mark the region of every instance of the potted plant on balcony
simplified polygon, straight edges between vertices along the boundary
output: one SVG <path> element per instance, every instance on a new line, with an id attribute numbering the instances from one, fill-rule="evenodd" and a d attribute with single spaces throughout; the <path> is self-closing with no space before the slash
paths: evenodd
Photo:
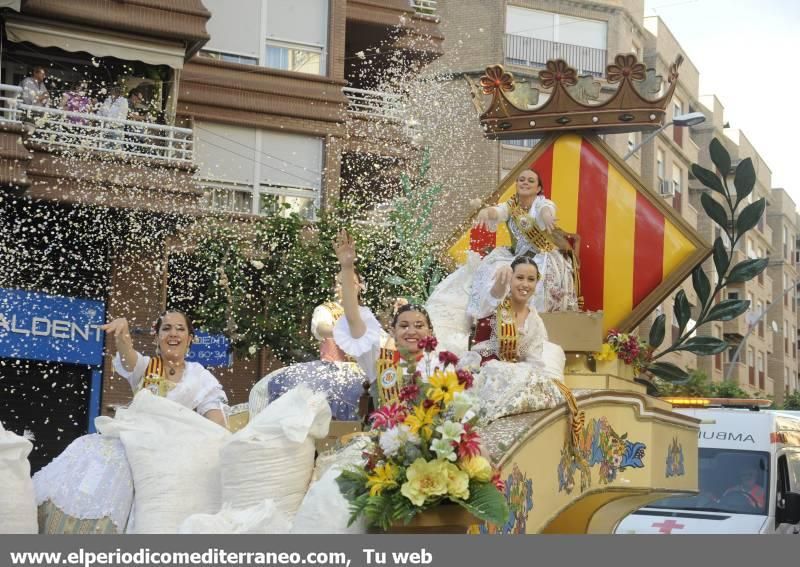
<path id="1" fill-rule="evenodd" d="M 341 491 L 352 507 L 351 523 L 362 515 L 368 526 L 377 531 L 443 533 L 466 533 L 468 526 L 484 521 L 503 525 L 509 513 L 498 474 L 481 452 L 480 438 L 475 428 L 478 412 L 473 408 L 475 401 L 469 390 L 473 379 L 468 371 L 455 369 L 459 359 L 449 351 L 438 354 L 445 370 L 435 370 L 428 382 L 422 382 L 412 364 L 405 372 L 412 380 L 402 388 L 398 399 L 379 408 L 370 416 L 372 445 L 364 454 L 365 464 L 344 470 L 337 480 Z M 422 363 L 429 365 L 436 339 L 430 337 L 424 345 L 425 353 Z"/>

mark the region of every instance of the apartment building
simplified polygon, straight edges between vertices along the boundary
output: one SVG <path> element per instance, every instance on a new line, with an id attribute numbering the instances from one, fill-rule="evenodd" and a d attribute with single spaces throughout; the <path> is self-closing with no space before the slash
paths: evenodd
<path id="1" fill-rule="evenodd" d="M 171 298 L 169 261 L 183 251 L 172 248 L 174 237 L 209 212 L 227 214 L 231 222 L 246 223 L 257 215 L 273 214 L 285 204 L 308 219 L 338 193 L 360 190 L 368 200 L 386 189 L 389 181 L 376 176 L 372 185 L 363 181 L 363 171 L 377 164 L 396 164 L 417 149 L 409 143 L 396 97 L 379 91 L 377 78 L 397 59 L 413 72 L 441 55 L 442 36 L 434 0 L 170 0 L 154 3 L 94 2 L 90 0 L 28 0 L 0 10 L 5 41 L 0 57 L 0 218 L 14 238 L 0 247 L 0 329 L 15 340 L 0 343 L 0 395 L 6 428 L 32 427 L 39 441 L 32 459 L 36 468 L 58 454 L 68 442 L 89 429 L 94 417 L 130 400 L 130 387 L 113 374 L 98 327 L 107 317 L 127 316 L 138 349 L 151 350 L 150 324 Z M 266 353 L 214 369 L 233 405 L 247 400 L 249 389 L 274 363 Z M 104 101 L 136 89 L 147 102 L 147 119 L 132 121 L 102 113 Z M 50 97 L 42 106 L 21 99 L 20 82 L 41 65 Z M 53 315 L 30 318 L 37 308 Z M 131 108 L 142 100 L 130 97 Z"/>
<path id="2" fill-rule="evenodd" d="M 768 324 L 773 330 L 773 341 L 772 350 L 768 358 L 768 374 L 773 380 L 773 394 L 778 405 L 782 404 L 785 395 L 797 390 L 798 365 L 797 360 L 797 300 L 795 291 L 798 275 L 795 259 L 795 245 L 797 234 L 797 206 L 784 188 L 772 188 L 770 192 L 769 203 L 766 213 L 767 223 L 772 231 L 772 252 L 767 272 L 772 282 L 771 302 L 768 306 L 765 318 Z"/>

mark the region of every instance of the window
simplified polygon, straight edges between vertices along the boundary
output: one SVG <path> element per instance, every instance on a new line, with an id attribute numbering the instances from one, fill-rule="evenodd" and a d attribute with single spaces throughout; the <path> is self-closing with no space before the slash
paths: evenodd
<path id="1" fill-rule="evenodd" d="M 672 180 L 673 202 L 673 206 L 677 211 L 681 211 L 682 185 L 682 181 L 683 171 L 677 164 L 673 163 L 672 172 L 673 179 Z"/>
<path id="2" fill-rule="evenodd" d="M 250 64 L 308 74 L 326 74 L 327 41 L 329 0 L 237 0 L 235 9 L 231 8 L 232 3 L 221 0 L 207 0 L 205 4 L 212 16 L 207 25 L 211 37 L 202 55 L 228 61 Z"/>
<path id="3" fill-rule="evenodd" d="M 674 118 L 683 114 L 683 103 L 679 97 L 675 96 L 673 98 L 673 121 Z M 673 126 L 673 139 L 678 146 L 682 147 L 683 131 L 683 127 Z"/>
<path id="4" fill-rule="evenodd" d="M 763 301 L 758 301 L 758 309 L 757 316 L 761 317 L 758 324 L 758 332 L 760 337 L 764 337 L 764 330 L 765 322 L 763 317 L 760 316 L 764 313 L 764 305 Z"/>
<path id="5" fill-rule="evenodd" d="M 783 325 L 784 347 L 784 353 L 789 355 L 789 341 L 790 341 L 788 321 L 784 320 Z"/>
<path id="6" fill-rule="evenodd" d="M 656 155 L 657 159 L 657 188 L 661 194 L 669 194 L 670 188 L 666 182 L 665 165 L 665 159 L 663 150 L 657 149 Z"/>
<path id="7" fill-rule="evenodd" d="M 731 299 L 738 300 L 739 298 L 739 292 L 735 291 L 728 291 L 727 294 L 728 298 Z"/>
<path id="8" fill-rule="evenodd" d="M 322 185 L 323 138 L 197 121 L 195 125 L 195 138 L 197 175 L 207 192 L 209 206 L 218 210 L 256 214 L 269 214 L 295 212 L 307 218 L 313 218 L 319 205 Z"/>
<path id="9" fill-rule="evenodd" d="M 258 65 L 258 58 L 240 54 L 227 53 L 219 51 L 209 50 L 201 50 L 200 56 L 219 60 L 229 62 L 250 65 Z"/>
<path id="10" fill-rule="evenodd" d="M 747 351 L 747 364 L 748 368 L 749 382 L 751 385 L 755 385 L 755 352 L 753 347 L 749 347 Z"/>
<path id="11" fill-rule="evenodd" d="M 788 261 L 790 258 L 790 253 L 791 249 L 789 237 L 789 230 L 787 226 L 783 226 L 783 255 L 784 259 Z"/>
<path id="12" fill-rule="evenodd" d="M 758 369 L 757 367 L 758 373 L 758 385 L 759 389 L 764 390 L 765 388 L 764 359 L 764 355 L 759 351 L 757 359 Z"/>
<path id="13" fill-rule="evenodd" d="M 603 50 L 607 49 L 607 23 L 603 21 L 580 18 L 554 13 L 511 6 L 507 6 L 506 30 L 507 34 L 539 39 L 552 42 L 569 44 Z"/>

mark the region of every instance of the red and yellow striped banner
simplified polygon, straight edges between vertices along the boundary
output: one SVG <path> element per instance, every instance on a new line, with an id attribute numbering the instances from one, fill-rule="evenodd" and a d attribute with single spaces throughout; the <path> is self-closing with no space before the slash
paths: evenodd
<path id="1" fill-rule="evenodd" d="M 631 318 L 635 310 L 645 304 L 656 304 L 674 288 L 707 253 L 707 248 L 690 228 L 656 195 L 647 189 L 598 138 L 586 138 L 573 134 L 565 134 L 543 142 L 547 146 L 535 148 L 494 194 L 501 203 L 515 194 L 515 180 L 522 169 L 533 168 L 540 174 L 546 195 L 557 205 L 558 224 L 564 231 L 580 234 L 581 288 L 586 311 L 603 311 L 605 329 L 633 327 L 644 314 Z M 496 235 L 472 229 L 462 234 L 449 251 L 459 263 L 464 261 L 467 249 L 481 250 L 488 246 L 509 246 L 511 237 L 504 225 Z"/>

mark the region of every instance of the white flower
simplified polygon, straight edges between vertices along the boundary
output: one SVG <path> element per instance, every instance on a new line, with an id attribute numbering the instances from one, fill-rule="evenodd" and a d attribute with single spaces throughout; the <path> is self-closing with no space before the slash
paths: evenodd
<path id="1" fill-rule="evenodd" d="M 454 412 L 455 419 L 462 421 L 466 416 L 470 414 L 474 415 L 474 410 L 478 403 L 478 399 L 473 393 L 466 391 L 455 392 L 451 406 L 451 408 Z"/>
<path id="2" fill-rule="evenodd" d="M 459 441 L 464 431 L 464 426 L 460 423 L 455 423 L 451 421 L 445 421 L 444 423 L 436 428 L 436 431 L 441 434 L 441 439 L 448 442 Z"/>
<path id="3" fill-rule="evenodd" d="M 448 460 L 454 462 L 457 460 L 457 456 L 452 441 L 443 439 L 435 439 L 431 444 L 431 450 L 436 453 L 438 458 Z"/>
<path id="4" fill-rule="evenodd" d="M 257 351 L 257 346 L 255 345 L 251 345 L 248 349 L 249 354 L 251 355 L 255 355 Z"/>
<path id="5" fill-rule="evenodd" d="M 356 52 L 356 56 L 360 59 L 362 59 L 362 60 L 366 58 L 365 52 L 363 51 L 358 51 L 360 52 Z"/>
<path id="6" fill-rule="evenodd" d="M 379 443 L 381 448 L 386 456 L 390 457 L 394 456 L 401 447 L 411 444 L 414 445 L 420 443 L 420 438 L 416 433 L 412 433 L 407 425 L 401 424 L 386 431 L 381 434 Z"/>
<path id="7" fill-rule="evenodd" d="M 264 263 L 258 260 L 251 260 L 251 265 L 258 270 L 260 270 L 264 268 Z"/>

